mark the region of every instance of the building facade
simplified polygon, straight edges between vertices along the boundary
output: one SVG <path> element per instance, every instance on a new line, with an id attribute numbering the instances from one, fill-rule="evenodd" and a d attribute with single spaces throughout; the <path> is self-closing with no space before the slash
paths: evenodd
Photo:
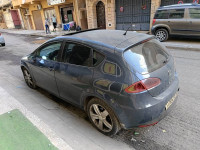
<path id="1" fill-rule="evenodd" d="M 56 17 L 58 26 L 62 30 L 63 24 L 73 21 L 83 29 L 97 28 L 125 30 L 129 28 L 129 30 L 139 30 L 146 31 L 150 30 L 153 18 L 156 11 L 158 7 L 166 5 L 177 4 L 180 2 L 180 0 L 16 0 L 12 0 L 13 8 L 20 10 L 21 16 L 25 30 L 26 29 L 44 30 L 45 27 L 44 22 L 46 17 L 51 21 L 53 13 Z M 195 0 L 181 0 L 184 3 L 191 3 Z M 52 28 L 52 25 L 49 27 Z"/>
<path id="2" fill-rule="evenodd" d="M 11 0 L 1 0 L 0 3 L 0 28 L 10 28 L 8 29 L 16 28 L 18 29 L 22 27 L 21 20 L 22 22 L 22 19 L 18 10 L 13 9 L 12 5 Z"/>

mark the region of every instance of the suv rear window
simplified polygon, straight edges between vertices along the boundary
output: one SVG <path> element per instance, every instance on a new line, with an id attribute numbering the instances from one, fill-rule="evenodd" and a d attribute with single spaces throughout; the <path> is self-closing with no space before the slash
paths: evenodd
<path id="1" fill-rule="evenodd" d="M 169 13 L 169 11 L 167 10 L 158 10 L 156 13 L 154 18 L 157 19 L 168 19 Z"/>
<path id="2" fill-rule="evenodd" d="M 156 40 L 154 39 L 144 43 L 137 46 L 135 46 L 124 52 L 124 57 L 128 64 L 132 66 L 138 72 L 142 74 L 145 74 L 150 73 L 160 68 L 165 65 L 166 62 L 168 61 L 169 55 L 163 46 L 159 44 L 160 43 Z"/>
<path id="3" fill-rule="evenodd" d="M 200 19 L 200 9 L 198 8 L 191 8 L 189 9 L 190 17 L 190 18 L 195 19 Z"/>

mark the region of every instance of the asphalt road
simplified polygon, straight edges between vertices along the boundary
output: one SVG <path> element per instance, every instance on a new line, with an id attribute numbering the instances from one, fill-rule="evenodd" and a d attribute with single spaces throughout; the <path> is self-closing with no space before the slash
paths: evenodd
<path id="1" fill-rule="evenodd" d="M 200 86 L 199 82 L 200 76 L 200 52 L 194 51 L 170 50 L 176 61 L 176 68 L 179 75 L 180 83 L 180 89 L 178 102 L 176 108 L 165 118 L 156 125 L 151 127 L 134 129 L 127 131 L 122 131 L 117 135 L 113 137 L 106 137 L 94 129 L 89 122 L 85 113 L 81 110 L 49 94 L 45 91 L 41 89 L 35 90 L 29 89 L 24 82 L 22 74 L 19 66 L 20 58 L 25 55 L 31 52 L 43 42 L 48 39 L 33 37 L 28 37 L 17 35 L 2 34 L 4 35 L 6 42 L 6 47 L 0 47 L 0 87 L 4 88 L 8 93 L 14 97 L 29 110 L 37 116 L 43 121 L 60 137 L 74 149 L 96 149 L 94 150 L 103 149 L 116 149 L 159 150 L 165 150 L 169 149 L 176 150 L 198 150 L 200 145 L 200 97 Z"/>

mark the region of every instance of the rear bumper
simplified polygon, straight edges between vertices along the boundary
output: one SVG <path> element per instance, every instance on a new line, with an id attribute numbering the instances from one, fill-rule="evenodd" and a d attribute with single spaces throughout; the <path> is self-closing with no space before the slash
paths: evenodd
<path id="1" fill-rule="evenodd" d="M 166 116 L 174 109 L 175 109 L 178 98 L 178 96 L 177 96 L 172 104 L 166 111 L 165 107 L 162 112 L 161 111 L 160 116 L 157 116 L 159 117 L 154 119 L 154 120 L 147 122 L 143 124 L 138 125 L 137 127 L 142 127 L 154 125 L 158 123 L 160 121 Z"/>
<path id="2" fill-rule="evenodd" d="M 172 84 L 165 91 L 159 95 L 155 97 L 153 97 L 147 92 L 140 94 L 137 98 L 137 95 L 129 95 L 129 97 L 122 97 L 125 98 L 120 100 L 123 101 L 123 105 L 120 105 L 121 109 L 120 114 L 118 114 L 118 117 L 122 126 L 122 128 L 126 129 L 130 129 L 136 127 L 138 127 L 142 125 L 146 125 L 153 124 L 159 121 L 165 117 L 176 105 L 177 100 L 178 98 L 178 94 L 177 96 L 167 110 L 166 109 L 166 105 L 174 96 L 178 91 L 179 89 L 179 82 L 177 77 L 176 77 Z"/>

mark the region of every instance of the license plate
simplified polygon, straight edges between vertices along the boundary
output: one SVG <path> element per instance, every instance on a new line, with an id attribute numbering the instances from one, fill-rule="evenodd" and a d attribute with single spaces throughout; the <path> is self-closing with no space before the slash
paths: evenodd
<path id="1" fill-rule="evenodd" d="M 168 102 L 165 106 L 166 111 L 172 104 L 176 98 L 177 96 L 177 92 L 172 98 L 172 99 L 168 101 Z"/>

